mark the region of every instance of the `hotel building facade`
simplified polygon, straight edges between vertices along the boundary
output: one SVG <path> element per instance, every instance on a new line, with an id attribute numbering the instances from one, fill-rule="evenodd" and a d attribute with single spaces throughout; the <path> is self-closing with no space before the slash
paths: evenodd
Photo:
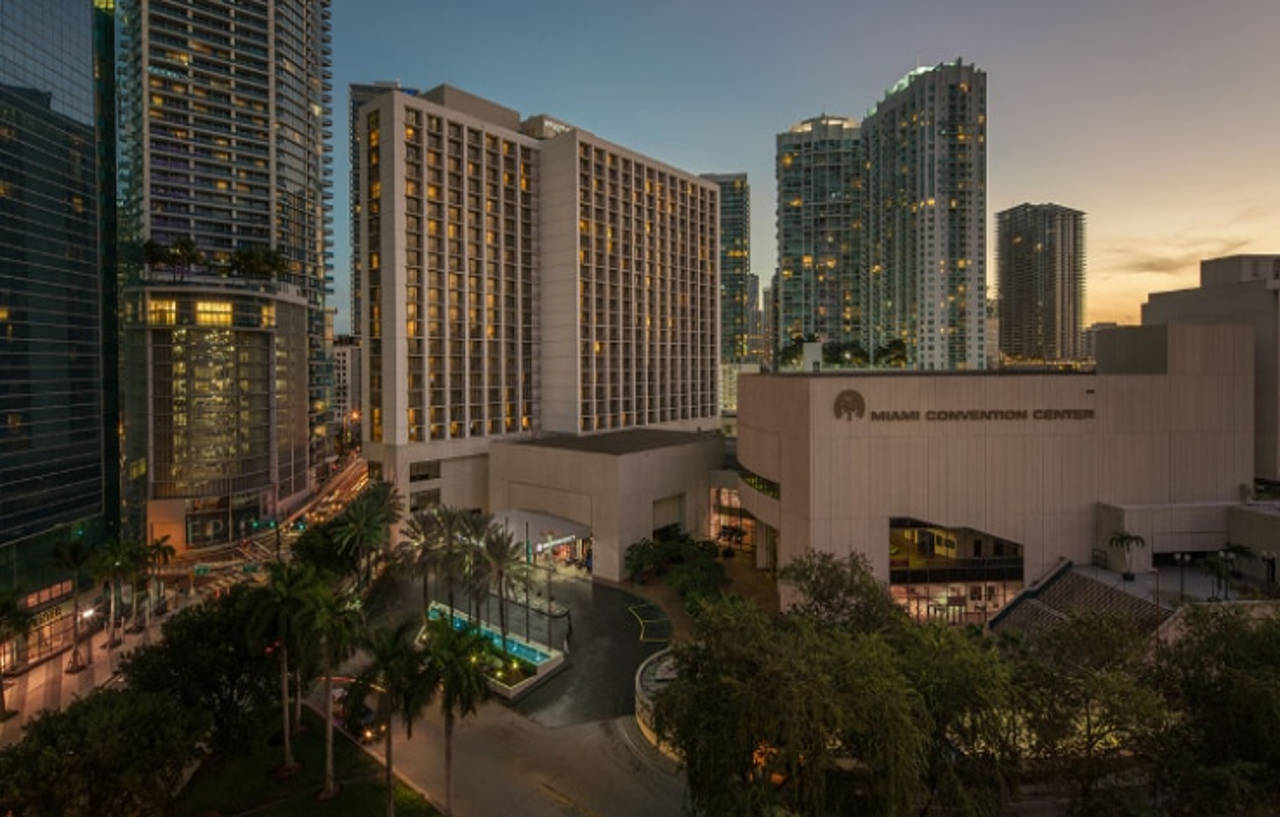
<path id="1" fill-rule="evenodd" d="M 435 503 L 489 509 L 488 453 L 491 442 L 550 432 L 583 435 L 642 426 L 693 430 L 715 426 L 717 409 L 719 187 L 547 116 L 530 117 L 446 85 L 415 96 L 391 89 L 362 105 L 357 114 L 362 150 L 358 191 L 363 300 L 363 449 L 374 473 L 396 485 L 416 510 Z"/>

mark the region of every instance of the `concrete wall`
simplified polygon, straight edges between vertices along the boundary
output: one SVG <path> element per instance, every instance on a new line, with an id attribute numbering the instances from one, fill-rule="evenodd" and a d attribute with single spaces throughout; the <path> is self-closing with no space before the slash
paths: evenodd
<path id="1" fill-rule="evenodd" d="M 545 142 L 540 151 L 540 239 L 541 425 L 544 429 L 570 433 L 579 433 L 580 356 L 578 347 L 580 320 L 579 311 L 578 136 L 576 130 Z"/>
<path id="2" fill-rule="evenodd" d="M 743 484 L 743 505 L 763 520 L 778 519 L 780 566 L 811 548 L 842 554 L 855 550 L 866 554 L 878 576 L 888 577 L 889 518 L 904 515 L 947 527 L 968 527 L 1023 544 L 1026 581 L 1038 578 L 1062 556 L 1087 563 L 1099 537 L 1094 511 L 1097 504 L 1154 505 L 1238 500 L 1240 483 L 1249 481 L 1252 463 L 1252 355 L 1249 330 L 1232 327 L 1180 327 L 1169 335 L 1168 375 L 1045 374 L 932 376 L 888 373 L 839 376 L 759 375 L 741 377 L 737 457 L 746 468 L 780 484 L 780 500 L 771 500 Z M 1028 418 L 929 421 L 927 411 L 1024 410 Z M 836 395 L 856 389 L 866 402 L 863 418 L 834 415 Z M 874 420 L 876 411 L 920 412 L 918 420 Z M 1044 419 L 1030 414 L 1036 409 L 1085 412 L 1072 418 Z"/>
<path id="3" fill-rule="evenodd" d="M 683 495 L 684 527 L 695 535 L 705 535 L 709 520 L 710 471 L 723 459 L 723 442 L 717 437 L 705 436 L 683 444 L 618 455 L 549 446 L 496 442 L 490 448 L 489 489 L 491 508 L 532 510 L 559 516 L 590 527 L 593 538 L 593 574 L 615 582 L 623 577 L 623 553 L 630 544 L 653 533 L 653 502 L 677 495 Z"/>
<path id="4" fill-rule="evenodd" d="M 1142 308 L 1143 324 L 1228 323 L 1248 326 L 1253 332 L 1255 393 L 1249 401 L 1254 415 L 1254 476 L 1271 480 L 1280 480 L 1280 361 L 1280 301 L 1277 296 L 1280 281 L 1253 280 L 1240 282 L 1238 269 L 1230 268 L 1237 277 L 1234 283 L 1224 281 L 1197 289 L 1152 294 Z M 1202 264 L 1202 277 L 1214 281 L 1209 261 Z"/>

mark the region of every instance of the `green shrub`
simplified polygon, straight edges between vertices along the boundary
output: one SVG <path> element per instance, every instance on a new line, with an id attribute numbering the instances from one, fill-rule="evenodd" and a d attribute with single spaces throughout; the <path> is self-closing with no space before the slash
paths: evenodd
<path id="1" fill-rule="evenodd" d="M 727 582 L 724 565 L 712 558 L 699 558 L 674 567 L 668 577 L 668 584 L 685 600 L 693 596 L 713 598 L 719 595 L 720 590 Z"/>

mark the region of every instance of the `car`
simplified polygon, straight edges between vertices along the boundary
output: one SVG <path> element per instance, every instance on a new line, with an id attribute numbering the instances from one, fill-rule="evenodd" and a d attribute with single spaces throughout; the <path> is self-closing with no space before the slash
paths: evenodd
<path id="1" fill-rule="evenodd" d="M 345 724 L 347 729 L 351 732 L 363 743 L 371 743 L 383 737 L 388 727 L 386 720 L 377 716 L 374 710 L 363 702 L 353 708 L 346 718 Z"/>

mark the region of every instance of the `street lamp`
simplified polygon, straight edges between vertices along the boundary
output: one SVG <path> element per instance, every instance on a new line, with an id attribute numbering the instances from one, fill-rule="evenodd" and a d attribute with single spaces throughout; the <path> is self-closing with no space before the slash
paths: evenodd
<path id="1" fill-rule="evenodd" d="M 1174 561 L 1179 565 L 1180 583 L 1179 603 L 1185 602 L 1185 568 L 1192 558 L 1190 553 L 1181 552 L 1174 554 Z"/>
<path id="2" fill-rule="evenodd" d="M 1228 601 L 1230 592 L 1231 563 L 1234 559 L 1234 553 L 1224 550 L 1219 552 L 1222 559 L 1222 565 L 1224 588 L 1224 601 Z"/>

